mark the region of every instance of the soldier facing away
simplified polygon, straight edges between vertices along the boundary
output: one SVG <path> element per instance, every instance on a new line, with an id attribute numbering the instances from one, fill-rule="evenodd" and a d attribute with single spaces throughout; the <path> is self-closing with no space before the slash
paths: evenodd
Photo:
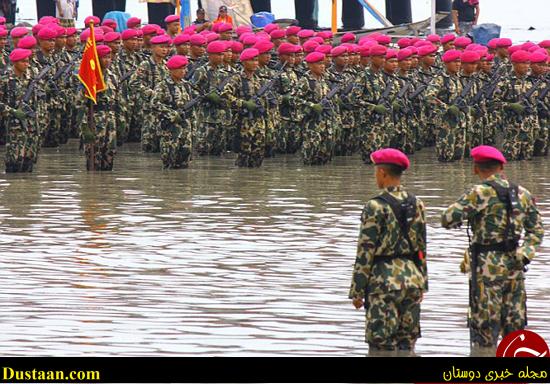
<path id="1" fill-rule="evenodd" d="M 469 251 L 461 267 L 462 272 L 470 271 L 470 314 L 469 322 L 471 341 L 474 345 L 482 347 L 496 347 L 499 335 L 505 336 L 513 331 L 525 329 L 526 323 L 526 300 L 524 267 L 534 258 L 536 248 L 542 241 L 544 232 L 539 212 L 529 191 L 506 180 L 502 173 L 506 160 L 500 151 L 491 146 L 480 146 L 472 149 L 471 154 L 474 161 L 474 174 L 478 175 L 482 182 L 463 195 L 443 212 L 441 219 L 444 228 L 459 228 L 464 219 L 468 220 L 473 236 Z M 524 242 L 519 245 L 520 235 L 525 231 Z"/>
<path id="2" fill-rule="evenodd" d="M 399 150 L 388 148 L 371 153 L 372 161 L 375 165 L 375 175 L 377 186 L 384 191 L 368 201 L 363 209 L 357 251 L 349 297 L 357 309 L 364 305 L 366 312 L 366 340 L 371 350 L 413 350 L 416 341 L 420 336 L 420 304 L 423 298 L 423 292 L 428 290 L 427 267 L 425 255 L 426 249 L 426 232 L 425 209 L 422 201 L 406 191 L 401 184 L 401 175 L 410 165 L 409 158 Z"/>

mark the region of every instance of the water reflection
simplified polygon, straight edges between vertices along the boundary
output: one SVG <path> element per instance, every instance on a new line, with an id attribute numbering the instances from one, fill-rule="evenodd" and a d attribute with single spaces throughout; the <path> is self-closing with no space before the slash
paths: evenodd
<path id="1" fill-rule="evenodd" d="M 364 312 L 355 310 L 347 298 L 361 210 L 366 199 L 376 193 L 372 167 L 362 165 L 359 157 L 339 158 L 327 167 L 304 167 L 297 156 L 284 156 L 266 160 L 262 169 L 236 169 L 232 157 L 196 159 L 188 170 L 163 171 L 157 155 L 142 154 L 136 145 L 121 147 L 112 173 L 90 174 L 84 171 L 84 159 L 73 142 L 59 150 L 46 148 L 33 175 L 0 175 L 0 258 L 0 314 L 3 319 L 0 352 L 7 355 L 224 355 L 228 356 L 271 355 L 372 355 L 364 343 Z M 427 203 L 430 287 L 422 308 L 422 337 L 416 345 L 417 356 L 471 355 L 466 322 L 468 291 L 467 278 L 458 271 L 466 241 L 465 228 L 447 232 L 439 227 L 439 212 L 475 181 L 470 163 L 438 164 L 432 151 L 423 151 L 414 156 L 411 170 L 404 180 L 405 185 Z M 550 269 L 550 253 L 547 239 L 527 276 L 529 326 L 550 341 L 548 290 L 544 273 Z M 546 159 L 511 164 L 506 170 L 511 179 L 519 181 L 537 196 L 537 202 L 546 222 L 550 216 L 549 166 Z"/>

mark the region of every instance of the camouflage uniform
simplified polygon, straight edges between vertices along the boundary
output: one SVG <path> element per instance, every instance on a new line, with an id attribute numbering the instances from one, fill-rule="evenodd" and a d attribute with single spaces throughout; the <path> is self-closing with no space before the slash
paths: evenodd
<path id="1" fill-rule="evenodd" d="M 139 103 L 139 95 L 131 92 L 129 86 L 132 75 L 136 70 L 139 64 L 137 53 L 129 51 L 122 47 L 119 52 L 117 59 L 112 65 L 118 66 L 119 80 L 118 89 L 121 96 L 120 103 L 121 117 L 119 123 L 122 123 L 122 126 L 118 127 L 117 136 L 117 142 L 139 142 L 141 138 L 140 123 L 136 120 L 137 116 L 136 108 Z"/>
<path id="2" fill-rule="evenodd" d="M 395 77 L 399 86 L 397 87 L 398 91 L 394 100 L 394 104 L 399 105 L 398 111 L 394 109 L 393 117 L 394 115 L 395 132 L 391 146 L 400 150 L 407 154 L 413 154 L 415 150 L 417 131 L 417 123 L 412 104 L 409 100 L 409 97 L 412 91 L 415 87 L 415 83 L 413 77 L 409 72 L 405 75 L 401 74 Z M 404 89 L 408 82 L 411 84 L 406 92 Z M 403 97 L 399 97 L 401 93 Z"/>
<path id="3" fill-rule="evenodd" d="M 481 138 L 478 142 L 484 145 L 495 145 L 496 141 L 497 127 L 497 113 L 493 107 L 491 100 L 484 95 L 477 106 L 476 104 L 473 108 L 477 109 L 476 120 L 480 126 L 479 134 Z M 484 72 L 479 72 L 478 78 L 480 83 L 479 87 L 483 89 L 490 86 L 491 76 Z"/>
<path id="4" fill-rule="evenodd" d="M 460 77 L 463 89 L 468 86 L 470 81 L 473 82 L 469 92 L 465 97 L 465 101 L 467 105 L 464 112 L 464 116 L 467 129 L 465 149 L 465 157 L 469 157 L 470 149 L 482 144 L 483 138 L 483 126 L 480 112 L 476 107 L 475 109 L 472 101 L 479 91 L 481 87 L 481 82 L 476 74 L 469 76 L 462 73 Z"/>
<path id="5" fill-rule="evenodd" d="M 371 163 L 370 154 L 383 147 L 389 146 L 389 136 L 393 129 L 393 121 L 391 115 L 391 111 L 387 111 L 386 115 L 378 114 L 374 111 L 374 107 L 381 101 L 381 97 L 386 88 L 386 84 L 381 71 L 376 73 L 370 69 L 366 69 L 358 78 L 352 92 L 351 98 L 352 102 L 359 110 L 361 118 L 358 122 L 358 137 L 362 160 L 366 163 Z"/>
<path id="6" fill-rule="evenodd" d="M 295 153 L 301 146 L 302 137 L 301 128 L 302 113 L 297 106 L 297 101 L 295 97 L 298 83 L 298 76 L 292 67 L 286 66 L 284 70 L 279 76 L 279 80 L 275 85 L 277 93 L 281 96 L 281 101 L 279 106 L 281 118 L 281 123 L 276 134 L 276 146 L 282 153 Z"/>
<path id="7" fill-rule="evenodd" d="M 22 120 L 17 119 L 14 114 L 18 109 L 21 110 L 23 99 L 32 82 L 31 75 L 28 71 L 20 77 L 16 76 L 14 71 L 8 71 L 0 81 L 0 118 L 6 122 L 7 131 L 6 138 L 6 172 L 31 172 L 33 168 L 33 164 L 37 161 L 38 153 L 41 143 L 39 128 L 34 111 L 36 110 L 37 103 L 36 92 L 32 91 L 30 99 L 26 102 L 29 112 L 26 117 Z"/>
<path id="8" fill-rule="evenodd" d="M 548 91 L 550 87 L 550 82 L 547 77 L 545 86 L 541 88 L 536 97 L 536 106 L 535 108 L 537 112 L 538 122 L 534 136 L 534 145 L 533 156 L 544 156 L 548 154 L 550 135 L 550 95 Z M 530 79 L 534 85 L 541 77 L 534 76 Z"/>
<path id="9" fill-rule="evenodd" d="M 313 74 L 308 71 L 298 82 L 296 98 L 300 104 L 307 112 L 303 121 L 303 130 L 302 155 L 304 164 L 309 165 L 320 165 L 325 164 L 332 159 L 334 144 L 334 133 L 333 131 L 334 119 L 332 115 L 332 102 L 330 102 L 329 111 L 323 111 L 322 115 L 318 115 L 312 110 L 312 106 L 321 102 L 325 96 L 329 93 L 330 89 L 325 77 L 315 78 Z"/>
<path id="10" fill-rule="evenodd" d="M 132 93 L 132 99 L 134 104 L 133 113 L 135 113 L 134 118 L 137 119 L 137 124 L 141 126 L 141 137 L 142 149 L 146 152 L 159 152 L 159 138 L 157 134 L 157 130 L 158 122 L 156 116 L 150 112 L 151 105 L 150 102 L 153 96 L 153 90 L 158 83 L 168 77 L 169 74 L 165 64 L 165 60 L 162 60 L 157 64 L 151 55 L 147 60 L 142 62 L 131 77 L 129 87 Z"/>
<path id="11" fill-rule="evenodd" d="M 93 106 L 94 112 L 93 118 L 95 127 L 90 127 L 87 117 L 82 120 L 82 136 L 87 162 L 86 166 L 88 171 L 92 169 L 90 162 L 91 154 L 94 150 L 94 168 L 99 171 L 108 170 L 112 170 L 113 166 L 114 156 L 116 152 L 116 113 L 115 108 L 118 101 L 115 85 L 112 81 L 112 76 L 109 69 L 103 71 L 106 89 L 97 94 L 97 104 Z"/>
<path id="12" fill-rule="evenodd" d="M 435 66 L 428 69 L 419 66 L 416 76 L 416 87 L 423 87 L 424 91 L 414 98 L 412 101 L 418 120 L 419 125 L 417 138 L 418 144 L 417 149 L 420 147 L 430 147 L 435 145 L 435 135 L 436 129 L 434 120 L 435 118 L 433 110 L 426 102 L 424 95 L 427 87 L 439 73 Z"/>
<path id="13" fill-rule="evenodd" d="M 362 213 L 357 253 L 349 295 L 351 299 L 364 298 L 366 310 L 366 340 L 370 347 L 389 350 L 400 349 L 412 349 L 416 340 L 420 335 L 420 303 L 424 293 L 428 288 L 428 280 L 425 253 L 426 249 L 426 233 L 425 210 L 423 202 L 417 197 L 415 215 L 408 230 L 409 243 L 402 231 L 400 225 L 389 204 L 374 197 L 366 203 Z M 381 194 L 388 193 L 400 202 L 404 201 L 409 195 L 402 186 L 385 188 Z M 415 260 L 404 255 L 421 254 L 422 256 Z"/>
<path id="14" fill-rule="evenodd" d="M 153 112 L 159 116 L 160 153 L 164 168 L 187 168 L 191 156 L 192 148 L 192 138 L 191 123 L 188 116 L 182 116 L 183 111 L 183 107 L 190 99 L 188 85 L 184 82 L 177 83 L 170 76 L 162 81 L 155 87 L 154 94 L 152 101 Z"/>
<path id="15" fill-rule="evenodd" d="M 462 84 L 459 76 L 451 75 L 445 72 L 434 78 L 432 82 L 426 91 L 426 97 L 429 104 L 435 111 L 436 126 L 440 127 L 437 133 L 436 146 L 436 150 L 439 161 L 446 162 L 462 159 L 465 155 L 465 151 L 467 128 L 467 118 L 465 113 L 461 109 L 458 113 L 458 116 L 454 116 L 449 113 L 449 109 L 453 104 L 454 100 L 462 94 Z"/>
<path id="16" fill-rule="evenodd" d="M 205 99 L 200 105 L 198 113 L 198 125 L 196 133 L 196 138 L 192 139 L 196 146 L 198 155 L 220 155 L 224 150 L 226 146 L 223 131 L 227 116 L 226 108 L 226 103 L 223 99 L 218 106 Z M 197 68 L 191 80 L 191 84 L 198 95 L 207 95 L 215 91 L 220 84 L 228 75 L 226 71 L 221 67 L 214 68 L 209 64 Z"/>
<path id="17" fill-rule="evenodd" d="M 513 71 L 511 74 L 499 82 L 495 94 L 495 107 L 503 111 L 502 122 L 504 132 L 503 153 L 507 160 L 529 160 L 533 157 L 535 135 L 538 130 L 538 118 L 535 106 L 531 112 L 527 109 L 521 114 L 506 109 L 507 103 L 521 103 L 524 96 L 533 86 L 533 82 L 527 77 L 518 77 Z M 533 106 L 537 96 L 537 92 L 535 92 L 523 107 Z"/>
<path id="18" fill-rule="evenodd" d="M 522 329 L 526 326 L 526 298 L 523 269 L 525 260 L 532 260 L 535 255 L 535 249 L 541 243 L 544 232 L 539 212 L 529 191 L 519 185 L 516 201 L 512 205 L 509 237 L 505 238 L 507 223 L 507 208 L 505 203 L 500 200 L 495 189 L 486 182 L 493 182 L 505 188 L 510 187 L 510 183 L 500 175 L 491 176 L 482 184 L 476 185 L 443 212 L 441 220 L 445 228 L 459 227 L 464 219 L 468 220 L 471 226 L 473 235 L 472 242 L 483 246 L 496 245 L 512 238 L 519 239 L 523 230 L 525 230 L 524 242 L 515 249 L 510 251 L 482 249 L 477 254 L 477 278 L 474 282 L 470 272 L 470 283 L 476 285 L 478 294 L 470 303 L 470 317 L 471 341 L 482 346 L 496 346 L 499 334 L 503 336 L 511 332 Z M 468 271 L 470 252 L 462 267 L 462 271 Z"/>
<path id="19" fill-rule="evenodd" d="M 277 145 L 277 134 L 280 130 L 281 120 L 281 116 L 279 108 L 280 97 L 275 91 L 274 93 L 274 86 L 272 89 L 267 91 L 266 95 L 267 101 L 267 107 L 265 116 L 266 136 L 265 143 L 266 153 L 266 157 L 271 157 L 275 151 L 279 152 Z M 258 69 L 257 74 L 261 81 L 260 87 L 267 83 L 277 75 L 277 71 L 266 66 Z"/>
<path id="20" fill-rule="evenodd" d="M 263 81 L 256 73 L 249 77 L 242 71 L 238 76 L 234 77 L 224 89 L 221 96 L 229 101 L 229 104 L 239 111 L 237 123 L 238 133 L 238 156 L 235 164 L 240 167 L 257 167 L 261 166 L 265 154 L 266 136 L 266 120 L 265 113 L 268 107 L 265 99 L 260 99 L 258 109 L 253 112 L 245 110 L 243 103 L 251 99 L 263 85 Z"/>
<path id="21" fill-rule="evenodd" d="M 337 102 L 335 105 L 335 120 L 334 136 L 335 145 L 334 154 L 338 156 L 347 156 L 352 155 L 354 149 L 353 146 L 356 140 L 356 129 L 355 116 L 351 104 L 350 93 L 355 81 L 356 73 L 352 68 L 347 67 L 343 70 L 339 72 L 334 65 L 327 70 L 329 83 L 331 87 L 340 86 L 341 90 L 335 98 Z"/>

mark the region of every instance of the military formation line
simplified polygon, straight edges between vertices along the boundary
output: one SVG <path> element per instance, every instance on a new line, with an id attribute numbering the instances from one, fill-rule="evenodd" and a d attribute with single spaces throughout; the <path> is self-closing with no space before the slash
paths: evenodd
<path id="1" fill-rule="evenodd" d="M 190 26 L 180 31 L 178 15 L 166 17 L 166 30 L 154 24 L 141 26 L 141 19 L 131 17 L 122 33 L 115 32 L 116 21 L 89 16 L 85 24 L 93 23 L 98 55 L 107 89 L 99 94 L 92 115 L 77 75 L 84 46 L 90 35 L 89 27 L 80 33 L 74 28 L 63 28 L 55 17 L 44 17 L 31 29 L 19 26 L 9 29 L 0 25 L 0 140 L 6 144 L 6 172 L 31 172 L 42 147 L 58 147 L 72 138 L 79 138 L 86 155 L 88 169 L 112 170 L 117 147 L 129 142 L 140 142 L 144 152 L 159 152 L 164 168 L 186 168 L 193 157 L 209 155 L 218 156 L 228 151 L 237 153 L 237 167 L 259 167 L 265 158 L 279 154 L 301 152 L 304 164 L 326 164 L 334 157 L 359 153 L 366 164 L 371 162 L 370 155 L 379 148 L 392 147 L 409 154 L 435 145 L 438 160 L 443 162 L 459 160 L 467 156 L 471 148 L 482 144 L 494 145 L 498 133 L 503 137 L 502 149 L 508 160 L 518 160 L 547 155 L 549 142 L 549 68 L 550 40 L 515 45 L 507 38 L 492 39 L 487 46 L 473 43 L 468 37 L 430 35 L 426 38 L 403 38 L 393 43 L 390 36 L 374 33 L 359 39 L 352 33 L 343 34 L 338 45 L 330 32 L 317 32 L 293 26 L 283 29 L 273 23 L 256 33 L 249 27 L 220 23 Z"/>

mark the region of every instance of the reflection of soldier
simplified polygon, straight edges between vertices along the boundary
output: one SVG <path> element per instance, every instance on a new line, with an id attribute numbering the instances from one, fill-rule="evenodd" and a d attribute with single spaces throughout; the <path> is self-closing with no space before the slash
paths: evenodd
<path id="1" fill-rule="evenodd" d="M 475 186 L 445 210 L 442 216 L 442 225 L 446 228 L 459 227 L 466 218 L 472 228 L 473 238 L 467 258 L 461 266 L 463 272 L 470 271 L 470 318 L 471 342 L 475 345 L 483 347 L 492 347 L 497 345 L 499 334 L 503 336 L 526 327 L 526 296 L 524 282 L 524 267 L 534 258 L 536 247 L 541 243 L 544 232 L 539 212 L 529 191 L 506 180 L 502 174 L 505 158 L 496 148 L 488 146 L 479 146 L 471 150 L 471 155 L 474 160 L 474 173 L 480 177 L 482 184 Z M 524 229 L 525 233 L 523 244 L 518 243 Z"/>
<path id="2" fill-rule="evenodd" d="M 423 293 L 428 287 L 425 255 L 426 247 L 426 232 L 425 211 L 423 202 L 404 190 L 400 182 L 402 172 L 409 167 L 409 160 L 401 151 L 394 149 L 384 149 L 374 152 L 371 157 L 376 167 L 375 177 L 378 186 L 384 192 L 368 201 L 363 210 L 356 258 L 349 297 L 357 309 L 364 305 L 366 309 L 366 341 L 369 345 L 369 349 L 396 350 L 412 350 L 420 333 L 420 303 L 423 297 Z"/>

